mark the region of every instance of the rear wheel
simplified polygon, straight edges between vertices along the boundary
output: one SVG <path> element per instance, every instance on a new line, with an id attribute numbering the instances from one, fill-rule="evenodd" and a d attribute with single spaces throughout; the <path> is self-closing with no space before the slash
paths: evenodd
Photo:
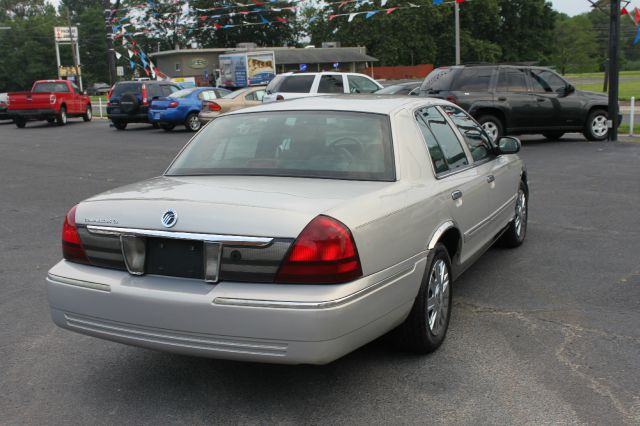
<path id="1" fill-rule="evenodd" d="M 404 348 L 419 353 L 428 353 L 437 349 L 445 338 L 450 318 L 452 303 L 451 283 L 452 279 L 450 258 L 445 246 L 441 243 L 437 243 L 429 257 L 429 262 L 426 269 L 419 292 L 409 315 L 403 324 L 395 331 L 397 342 Z"/>
<path id="2" fill-rule="evenodd" d="M 160 124 L 160 126 L 163 130 L 167 131 L 167 132 L 172 130 L 175 128 L 175 124 L 173 123 L 164 123 Z"/>
<path id="3" fill-rule="evenodd" d="M 609 130 L 608 125 L 608 115 L 607 111 L 603 110 L 593 110 L 589 115 L 587 119 L 583 133 L 586 138 L 591 141 L 601 141 L 606 139 L 608 135 Z"/>
<path id="4" fill-rule="evenodd" d="M 63 126 L 67 124 L 67 113 L 66 108 L 65 106 L 61 106 L 58 114 L 56 118 L 56 124 L 59 126 Z"/>
<path id="5" fill-rule="evenodd" d="M 492 115 L 481 115 L 477 120 L 483 129 L 491 139 L 495 143 L 499 138 L 503 136 L 504 132 L 502 121 L 496 117 Z"/>
<path id="6" fill-rule="evenodd" d="M 86 108 L 86 111 L 84 115 L 83 116 L 83 120 L 86 122 L 88 122 L 92 120 L 92 108 L 90 104 L 88 104 Z"/>
<path id="7" fill-rule="evenodd" d="M 554 141 L 555 140 L 559 140 L 564 134 L 564 132 L 545 132 L 547 133 L 543 133 L 543 135 L 546 139 Z"/>
<path id="8" fill-rule="evenodd" d="M 187 117 L 186 121 L 185 122 L 185 126 L 189 131 L 196 132 L 201 128 L 201 123 L 196 113 L 190 113 Z"/>
<path id="9" fill-rule="evenodd" d="M 26 120 L 22 118 L 14 118 L 14 122 L 18 128 L 24 128 L 26 125 Z"/>
<path id="10" fill-rule="evenodd" d="M 125 130 L 127 126 L 127 122 L 123 121 L 113 121 L 113 123 L 114 127 L 118 130 Z"/>

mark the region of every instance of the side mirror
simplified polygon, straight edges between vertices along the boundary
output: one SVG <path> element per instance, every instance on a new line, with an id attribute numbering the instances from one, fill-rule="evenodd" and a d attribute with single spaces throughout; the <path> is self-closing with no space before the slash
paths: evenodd
<path id="1" fill-rule="evenodd" d="M 506 136 L 500 138 L 497 142 L 497 150 L 500 155 L 507 154 L 514 154 L 519 152 L 521 147 L 521 143 L 519 139 L 514 137 Z"/>
<path id="2" fill-rule="evenodd" d="M 571 94 L 575 92 L 575 90 L 576 90 L 574 86 L 570 84 L 567 84 L 566 88 L 565 86 L 564 95 L 566 96 Z"/>

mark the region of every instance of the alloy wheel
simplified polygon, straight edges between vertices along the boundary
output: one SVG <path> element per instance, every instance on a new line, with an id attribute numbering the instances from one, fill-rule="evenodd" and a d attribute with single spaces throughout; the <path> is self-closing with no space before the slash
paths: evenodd
<path id="1" fill-rule="evenodd" d="M 594 136 L 598 137 L 602 137 L 606 135 L 608 131 L 607 122 L 607 117 L 604 115 L 596 115 L 593 119 L 591 126 L 592 132 Z"/>
<path id="2" fill-rule="evenodd" d="M 516 209 L 514 222 L 515 230 L 519 240 L 521 240 L 526 230 L 527 209 L 526 200 L 526 195 L 523 190 L 519 190 L 516 205 Z"/>
<path id="3" fill-rule="evenodd" d="M 496 142 L 498 135 L 498 127 L 494 122 L 488 121 L 482 124 L 482 126 L 483 130 L 488 134 L 492 141 Z"/>
<path id="4" fill-rule="evenodd" d="M 190 129 L 190 130 L 195 131 L 199 130 L 201 124 L 197 116 L 196 115 L 192 115 L 189 119 L 188 121 L 188 125 Z"/>
<path id="5" fill-rule="evenodd" d="M 430 272 L 427 296 L 427 319 L 430 331 L 434 336 L 438 336 L 445 328 L 448 316 L 450 293 L 450 281 L 448 269 L 445 261 L 439 259 L 434 262 Z"/>

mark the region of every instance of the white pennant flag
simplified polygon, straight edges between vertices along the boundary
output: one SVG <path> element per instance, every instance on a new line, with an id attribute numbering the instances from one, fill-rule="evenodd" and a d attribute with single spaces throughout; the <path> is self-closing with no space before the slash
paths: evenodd
<path id="1" fill-rule="evenodd" d="M 127 49 L 127 51 L 130 59 L 131 58 L 135 55 L 134 54 L 131 50 Z"/>
<path id="2" fill-rule="evenodd" d="M 384 7 L 386 5 L 387 1 L 388 0 L 381 0 L 381 7 Z"/>
<path id="3" fill-rule="evenodd" d="M 116 59 L 119 60 L 122 56 L 119 52 L 115 52 Z"/>
<path id="4" fill-rule="evenodd" d="M 358 13 L 351 13 L 348 18 L 348 22 L 352 22 L 355 17 Z"/>

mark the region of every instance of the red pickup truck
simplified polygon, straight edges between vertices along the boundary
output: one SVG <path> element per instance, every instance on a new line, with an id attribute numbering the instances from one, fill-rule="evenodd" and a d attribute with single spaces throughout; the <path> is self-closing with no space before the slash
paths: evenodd
<path id="1" fill-rule="evenodd" d="M 8 93 L 8 113 L 13 119 L 17 127 L 24 128 L 28 120 L 45 120 L 51 123 L 56 122 L 58 126 L 66 125 L 68 117 L 81 117 L 86 121 L 90 121 L 92 117 L 90 98 L 81 92 L 73 82 L 66 80 L 39 80 L 34 83 L 31 92 L 16 92 Z"/>

